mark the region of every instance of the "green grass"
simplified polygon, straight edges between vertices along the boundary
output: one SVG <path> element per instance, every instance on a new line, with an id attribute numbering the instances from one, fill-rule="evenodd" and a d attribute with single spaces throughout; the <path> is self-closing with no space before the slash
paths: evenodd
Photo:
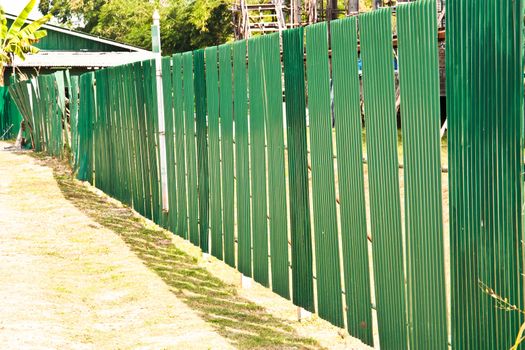
<path id="1" fill-rule="evenodd" d="M 193 309 L 221 335 L 234 345 L 242 349 L 317 349 L 321 347 L 316 340 L 299 336 L 289 322 L 276 318 L 256 304 L 238 296 L 234 286 L 226 284 L 198 265 L 197 259 L 178 249 L 172 242 L 167 232 L 155 226 L 147 225 L 145 220 L 135 215 L 131 209 L 119 206 L 95 194 L 73 179 L 68 166 L 36 153 L 34 157 L 40 159 L 53 168 L 55 178 L 64 196 L 96 222 L 118 234 L 136 255 L 167 284 L 175 295 Z"/>

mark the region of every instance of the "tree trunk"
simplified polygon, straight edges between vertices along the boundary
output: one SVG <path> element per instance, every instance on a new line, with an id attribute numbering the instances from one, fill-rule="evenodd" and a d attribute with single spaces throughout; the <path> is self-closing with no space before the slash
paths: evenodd
<path id="1" fill-rule="evenodd" d="M 349 0 L 348 6 L 348 10 L 349 14 L 356 13 L 360 12 L 359 11 L 359 0 Z"/>
<path id="2" fill-rule="evenodd" d="M 301 0 L 292 0 L 294 12 L 294 16 L 293 21 L 294 21 L 294 25 L 300 26 L 302 20 L 301 17 Z"/>

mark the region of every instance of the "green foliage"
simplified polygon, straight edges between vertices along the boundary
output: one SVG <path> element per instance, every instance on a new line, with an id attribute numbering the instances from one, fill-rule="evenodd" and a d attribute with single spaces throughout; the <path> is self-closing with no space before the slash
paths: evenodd
<path id="1" fill-rule="evenodd" d="M 9 28 L 7 26 L 7 20 L 5 12 L 0 4 L 0 85 L 4 85 L 3 74 L 6 66 L 11 63 L 14 56 L 18 57 L 24 61 L 25 55 L 29 53 L 33 54 L 38 52 L 38 49 L 32 45 L 47 34 L 45 30 L 40 30 L 41 26 L 50 20 L 51 15 L 47 15 L 35 21 L 26 24 L 26 21 L 37 0 L 30 0 Z"/>
<path id="2" fill-rule="evenodd" d="M 55 18 L 59 22 L 70 27 L 79 27 L 79 23 L 82 23 L 81 28 L 89 32 L 95 27 L 99 20 L 100 8 L 108 1 L 102 0 L 40 0 L 38 8 L 44 15 L 51 13 Z"/>
<path id="3" fill-rule="evenodd" d="M 220 44 L 231 39 L 233 31 L 231 20 L 230 0 L 172 0 L 158 1 L 124 0 L 41 0 L 39 8 L 42 13 L 52 13 L 59 22 L 89 33 L 124 42 L 144 48 L 151 48 L 151 30 L 153 9 L 158 8 L 161 16 L 161 28 L 162 50 L 165 55 L 207 46 Z"/>

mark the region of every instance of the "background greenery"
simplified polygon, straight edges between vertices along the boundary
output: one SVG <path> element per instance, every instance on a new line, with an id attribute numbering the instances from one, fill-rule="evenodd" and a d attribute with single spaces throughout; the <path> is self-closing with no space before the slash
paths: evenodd
<path id="1" fill-rule="evenodd" d="M 230 0 L 160 0 L 153 1 L 131 0 L 40 0 L 39 9 L 43 14 L 52 13 L 58 22 L 74 29 L 139 46 L 145 48 L 151 48 L 151 34 L 152 15 L 155 8 L 159 9 L 161 16 L 161 35 L 164 55 L 222 43 L 234 38 L 231 17 Z"/>
<path id="2" fill-rule="evenodd" d="M 155 8 L 159 9 L 161 17 L 161 36 L 164 55 L 220 44 L 233 40 L 233 32 L 231 5 L 238 0 L 156 0 L 152 1 L 136 0 L 40 0 L 38 8 L 44 14 L 52 13 L 58 22 L 71 28 L 145 48 L 151 48 L 151 39 L 150 30 L 152 22 L 152 15 Z M 369 11 L 372 6 L 372 0 L 360 0 L 360 11 Z M 391 5 L 396 1 L 390 0 L 383 0 L 385 5 Z M 246 0 L 250 2 L 270 2 L 270 0 Z M 344 1 L 340 0 L 339 7 L 344 8 Z"/>

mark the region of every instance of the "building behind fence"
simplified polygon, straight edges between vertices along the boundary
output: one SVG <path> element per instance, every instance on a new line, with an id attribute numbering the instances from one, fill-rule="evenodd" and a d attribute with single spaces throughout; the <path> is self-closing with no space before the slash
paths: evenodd
<path id="1" fill-rule="evenodd" d="M 79 179 L 88 181 L 170 231 L 186 239 L 285 298 L 342 328 L 368 345 L 374 345 L 373 321 L 376 317 L 381 349 L 446 349 L 451 341 L 453 349 L 510 348 L 523 317 L 500 309 L 481 286 L 488 286 L 518 307 L 523 307 L 522 275 L 522 178 L 523 115 L 521 2 L 503 3 L 493 8 L 476 3 L 470 5 L 476 16 L 466 13 L 465 0 L 448 1 L 447 66 L 449 133 L 450 252 L 445 254 L 443 216 L 438 53 L 435 1 L 425 0 L 397 7 L 402 156 L 399 160 L 391 10 L 384 9 L 350 18 L 315 25 L 162 58 L 162 91 L 157 91 L 154 60 L 91 72 L 68 82 L 70 118 L 62 112 L 61 79 L 58 75 L 44 76 L 10 87 L 27 122 L 31 125 L 35 148 L 59 156 L 68 147 Z M 163 206 L 161 154 L 159 145 L 165 136 L 168 200 Z M 362 103 L 366 130 L 366 166 L 363 162 Z M 159 131 L 158 108 L 164 109 L 165 134 Z M 164 106 L 157 105 L 157 93 L 163 93 Z M 451 315 L 447 316 L 447 294 L 451 299 Z M 479 37 L 468 34 L 475 28 L 482 31 Z M 446 274 L 451 273 L 451 287 L 446 284 Z M 358 67 L 358 56 L 362 61 L 362 79 Z M 450 267 L 444 260 L 450 254 Z"/>

